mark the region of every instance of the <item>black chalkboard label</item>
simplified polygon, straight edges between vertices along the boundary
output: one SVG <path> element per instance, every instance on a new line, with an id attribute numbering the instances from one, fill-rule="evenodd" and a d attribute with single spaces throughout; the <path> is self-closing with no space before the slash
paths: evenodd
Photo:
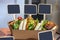
<path id="1" fill-rule="evenodd" d="M 37 39 L 42 40 L 53 40 L 53 38 L 52 31 L 47 31 L 45 32 L 41 32 L 38 34 L 39 38 Z"/>
<path id="2" fill-rule="evenodd" d="M 20 9 L 19 5 L 8 5 L 8 14 L 19 14 L 20 13 Z"/>
<path id="3" fill-rule="evenodd" d="M 25 5 L 24 6 L 24 13 L 27 14 L 33 14 L 33 15 L 37 14 L 37 6 L 32 4 L 33 5 L 27 4 Z"/>
<path id="4" fill-rule="evenodd" d="M 14 40 L 14 38 L 12 37 L 5 36 L 7 37 L 0 37 L 0 40 Z"/>
<path id="5" fill-rule="evenodd" d="M 39 4 L 38 7 L 38 13 L 41 14 L 50 14 L 52 10 L 51 7 L 51 5 L 47 4 Z"/>

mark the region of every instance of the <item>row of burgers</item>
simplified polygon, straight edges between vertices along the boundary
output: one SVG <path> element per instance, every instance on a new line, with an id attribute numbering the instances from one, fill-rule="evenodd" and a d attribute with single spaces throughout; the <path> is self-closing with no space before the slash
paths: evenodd
<path id="1" fill-rule="evenodd" d="M 12 27 L 13 30 L 48 30 L 55 29 L 56 28 L 56 24 L 51 21 L 46 20 L 42 20 L 40 23 L 38 19 L 35 20 L 31 17 L 33 16 L 29 16 L 25 19 L 24 19 L 21 17 L 16 18 L 15 20 L 11 21 L 8 23 L 10 27 Z"/>

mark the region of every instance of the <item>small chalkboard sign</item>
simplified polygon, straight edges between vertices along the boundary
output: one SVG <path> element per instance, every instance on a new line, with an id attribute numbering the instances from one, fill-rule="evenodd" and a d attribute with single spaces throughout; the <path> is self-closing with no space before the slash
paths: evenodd
<path id="1" fill-rule="evenodd" d="M 52 12 L 52 8 L 51 4 L 39 4 L 38 7 L 38 13 L 41 14 L 50 14 Z"/>
<path id="2" fill-rule="evenodd" d="M 10 36 L 2 36 L 1 38 L 0 36 L 0 40 L 15 40 L 14 37 Z"/>
<path id="3" fill-rule="evenodd" d="M 20 9 L 19 5 L 8 5 L 8 14 L 20 14 Z"/>
<path id="4" fill-rule="evenodd" d="M 38 35 L 38 40 L 53 40 L 53 32 L 50 30 L 46 30 L 48 31 L 39 32 Z"/>
<path id="5" fill-rule="evenodd" d="M 35 15 L 37 14 L 37 6 L 34 4 L 25 4 L 24 7 L 24 11 L 25 15 L 30 15 L 28 14 Z"/>

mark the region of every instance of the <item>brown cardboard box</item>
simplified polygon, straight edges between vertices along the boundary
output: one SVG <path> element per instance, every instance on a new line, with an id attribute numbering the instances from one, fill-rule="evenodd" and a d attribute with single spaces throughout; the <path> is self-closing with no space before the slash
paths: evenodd
<path id="1" fill-rule="evenodd" d="M 25 30 L 13 30 L 13 35 L 15 38 L 16 39 L 27 40 L 38 40 L 38 32 L 39 32 L 41 31 L 37 31 L 31 30 L 32 31 L 28 30 L 23 31 Z"/>
<path id="2" fill-rule="evenodd" d="M 38 40 L 38 32 L 41 32 L 38 30 L 13 30 L 11 26 L 9 24 L 10 32 L 11 30 L 11 35 L 12 35 L 16 38 L 14 39 L 21 40 Z"/>

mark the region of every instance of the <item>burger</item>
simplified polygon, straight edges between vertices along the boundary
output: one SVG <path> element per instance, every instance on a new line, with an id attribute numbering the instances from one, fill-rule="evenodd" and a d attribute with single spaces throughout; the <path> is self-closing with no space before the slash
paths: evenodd
<path id="1" fill-rule="evenodd" d="M 45 20 L 43 20 L 41 26 L 42 26 L 42 30 L 50 30 L 52 29 L 57 25 L 51 21 Z"/>
<path id="2" fill-rule="evenodd" d="M 37 24 L 37 21 L 32 18 L 32 16 L 28 16 L 26 26 L 26 30 L 34 30 Z"/>
<path id="3" fill-rule="evenodd" d="M 48 30 L 49 30 L 56 26 L 55 23 L 51 22 L 53 21 L 49 21 L 45 24 L 45 28 Z"/>

